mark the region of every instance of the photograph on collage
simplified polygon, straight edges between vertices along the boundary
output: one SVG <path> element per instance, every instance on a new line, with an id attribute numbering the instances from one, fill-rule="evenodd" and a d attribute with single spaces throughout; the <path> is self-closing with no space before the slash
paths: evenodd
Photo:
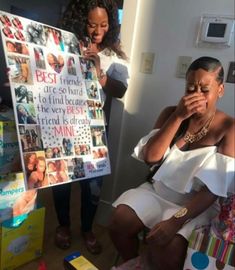
<path id="1" fill-rule="evenodd" d="M 38 151 L 43 150 L 43 146 L 41 137 L 40 126 L 36 125 L 19 125 L 19 129 L 21 144 L 23 152 Z"/>
<path id="2" fill-rule="evenodd" d="M 24 153 L 25 170 L 26 170 L 27 177 L 27 181 L 28 189 L 32 189 L 42 187 L 48 186 L 48 180 L 46 174 L 46 161 L 45 156 L 43 151 L 38 151 L 34 152 Z"/>
<path id="3" fill-rule="evenodd" d="M 12 82 L 17 83 L 33 84 L 32 73 L 32 71 L 29 58 L 11 55 L 9 53 L 8 58 L 8 63 L 10 71 L 9 70 L 9 75 Z"/>

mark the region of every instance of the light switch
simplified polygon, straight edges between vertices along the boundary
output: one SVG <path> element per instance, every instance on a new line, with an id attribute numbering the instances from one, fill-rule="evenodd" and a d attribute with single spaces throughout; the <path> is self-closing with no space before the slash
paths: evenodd
<path id="1" fill-rule="evenodd" d="M 150 52 L 146 52 L 142 53 L 141 57 L 140 72 L 145 73 L 151 74 L 153 73 L 153 69 L 155 54 Z"/>
<path id="2" fill-rule="evenodd" d="M 192 61 L 192 57 L 188 56 L 179 56 L 177 66 L 176 76 L 181 78 L 185 78 L 186 73 L 188 68 L 190 65 Z"/>

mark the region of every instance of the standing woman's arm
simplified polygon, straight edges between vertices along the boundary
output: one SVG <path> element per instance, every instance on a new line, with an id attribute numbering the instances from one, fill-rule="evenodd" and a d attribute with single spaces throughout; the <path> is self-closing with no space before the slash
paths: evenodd
<path id="1" fill-rule="evenodd" d="M 110 95 L 113 97 L 118 98 L 122 98 L 124 95 L 127 89 L 127 87 L 120 81 L 116 80 L 112 78 L 106 74 L 102 75 L 104 76 L 99 77 L 99 81 L 105 93 Z"/>
<path id="2" fill-rule="evenodd" d="M 100 58 L 97 52 L 93 51 L 88 49 L 88 50 L 85 51 L 84 56 L 88 59 L 92 60 L 94 62 L 96 69 L 98 80 L 103 89 L 103 90 L 105 93 L 106 94 L 116 98 L 122 98 L 124 95 L 127 89 L 127 85 L 126 87 L 123 82 L 110 77 L 110 76 L 101 69 Z"/>

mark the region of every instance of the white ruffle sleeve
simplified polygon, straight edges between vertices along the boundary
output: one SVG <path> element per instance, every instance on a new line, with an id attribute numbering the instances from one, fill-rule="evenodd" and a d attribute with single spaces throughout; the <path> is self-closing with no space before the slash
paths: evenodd
<path id="1" fill-rule="evenodd" d="M 129 72 L 128 67 L 129 69 L 127 62 L 121 59 L 117 59 L 114 63 L 110 65 L 109 69 L 107 70 L 107 74 L 112 78 L 116 80 L 120 81 L 126 86 L 124 87 L 128 87 L 129 79 Z"/>
<path id="2" fill-rule="evenodd" d="M 130 74 L 129 67 L 129 63 L 125 60 L 117 57 L 117 55 L 113 52 L 106 53 L 106 50 L 101 51 L 99 54 L 101 62 L 101 68 L 112 78 L 116 80 L 120 81 L 127 87 L 128 87 L 129 79 L 129 72 Z"/>
<path id="3" fill-rule="evenodd" d="M 204 162 L 203 166 L 199 169 L 195 175 L 195 177 L 207 186 L 210 191 L 219 196 L 226 197 L 230 194 L 235 194 L 235 159 L 231 157 L 218 153 L 216 153 L 211 156 Z"/>
<path id="4" fill-rule="evenodd" d="M 154 136 L 159 130 L 160 129 L 154 129 L 150 131 L 150 133 L 145 136 L 141 138 L 135 147 L 133 153 L 132 152 L 132 157 L 140 161 L 143 161 L 144 163 L 143 154 L 143 147 L 146 145 L 150 138 Z M 169 147 L 164 155 L 163 160 L 168 153 L 169 153 Z"/>
<path id="5" fill-rule="evenodd" d="M 193 190 L 198 191 L 205 184 L 211 192 L 218 196 L 227 197 L 231 193 L 235 193 L 234 164 L 234 158 L 217 153 L 217 147 L 212 146 L 185 151 L 181 151 L 175 144 L 171 149 L 166 159 L 153 177 L 154 181 L 160 181 L 173 190 L 179 193 L 183 194 L 192 192 Z"/>

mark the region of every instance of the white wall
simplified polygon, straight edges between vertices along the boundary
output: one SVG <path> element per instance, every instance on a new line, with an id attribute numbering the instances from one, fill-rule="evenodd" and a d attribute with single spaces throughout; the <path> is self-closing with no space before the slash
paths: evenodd
<path id="1" fill-rule="evenodd" d="M 124 102 L 121 131 L 117 130 L 110 134 L 111 149 L 112 147 L 112 133 L 120 132 L 119 145 L 119 150 L 113 154 L 117 155 L 112 176 L 107 178 L 107 183 L 105 180 L 102 198 L 105 202 L 106 206 L 125 190 L 140 183 L 146 174 L 146 166 L 130 157 L 132 150 L 139 138 L 149 131 L 152 127 L 157 116 L 164 107 L 170 105 L 175 105 L 184 92 L 184 79 L 175 77 L 177 62 L 179 56 L 192 56 L 193 60 L 201 56 L 211 56 L 220 59 L 223 64 L 226 76 L 229 62 L 234 60 L 234 44 L 229 48 L 221 49 L 201 48 L 195 47 L 195 41 L 201 14 L 213 14 L 234 15 L 234 0 L 163 0 L 137 0 L 135 9 L 132 6 L 133 0 L 125 0 L 124 5 L 124 18 L 122 26 L 124 30 L 122 35 L 124 44 L 130 50 L 131 60 L 131 77 L 130 84 Z M 223 110 L 229 114 L 234 116 L 234 84 L 225 83 L 225 95 L 218 105 Z M 142 52 L 152 52 L 156 54 L 155 69 L 153 74 L 144 74 L 139 72 L 140 62 Z M 101 202 L 99 213 L 104 214 L 103 205 Z M 130 21 L 135 21 L 134 29 L 131 25 Z M 133 9 L 135 11 L 136 19 L 133 13 Z M 131 43 L 129 36 L 133 38 Z"/>

